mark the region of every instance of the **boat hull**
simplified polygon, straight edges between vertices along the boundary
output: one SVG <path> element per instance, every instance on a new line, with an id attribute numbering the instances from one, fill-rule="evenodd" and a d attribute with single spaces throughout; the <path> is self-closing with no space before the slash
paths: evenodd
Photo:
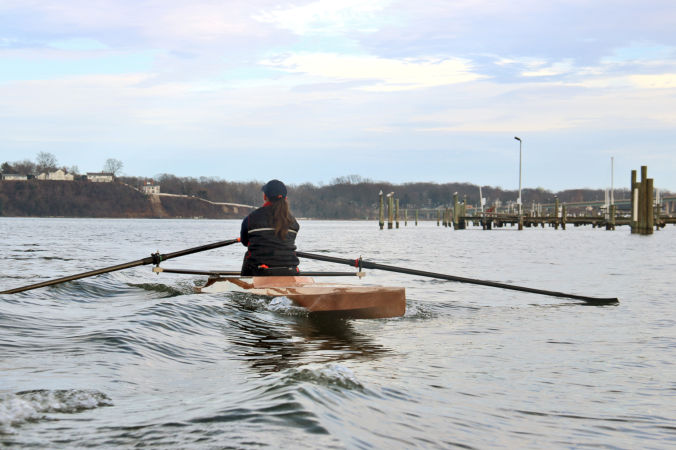
<path id="1" fill-rule="evenodd" d="M 242 292 L 271 297 L 287 297 L 297 305 L 319 315 L 333 315 L 337 317 L 362 318 L 385 318 L 403 316 L 405 312 L 405 289 L 401 287 L 365 286 L 341 284 L 317 283 L 310 277 L 253 277 L 249 278 L 231 277 L 211 277 L 203 287 L 195 289 L 201 293 Z"/>

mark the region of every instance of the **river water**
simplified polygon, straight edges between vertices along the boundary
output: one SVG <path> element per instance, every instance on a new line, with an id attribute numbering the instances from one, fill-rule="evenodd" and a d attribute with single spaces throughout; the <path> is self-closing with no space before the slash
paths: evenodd
<path id="1" fill-rule="evenodd" d="M 0 443 L 6 446 L 52 448 L 159 446 L 163 448 L 421 448 L 674 448 L 676 444 L 676 227 L 668 227 L 650 236 L 631 236 L 627 227 L 612 232 L 591 228 L 454 231 L 429 222 L 381 232 L 375 222 L 301 221 L 298 250 L 351 258 L 358 257 L 385 264 L 591 296 L 620 298 L 619 305 L 591 306 L 566 299 L 371 270 L 360 283 L 406 286 L 407 306 L 405 317 L 380 320 L 334 320 L 313 318 L 284 301 L 270 301 L 242 294 L 193 294 L 193 287 L 205 282 L 201 275 L 153 274 L 147 265 L 14 295 L 0 295 Z M 238 236 L 239 221 L 181 220 L 20 219 L 0 218 L 0 290 L 143 258 L 156 251 L 167 253 Z M 244 248 L 239 244 L 164 262 L 164 267 L 212 270 L 239 269 Z M 302 261 L 302 270 L 348 270 L 327 262 Z"/>

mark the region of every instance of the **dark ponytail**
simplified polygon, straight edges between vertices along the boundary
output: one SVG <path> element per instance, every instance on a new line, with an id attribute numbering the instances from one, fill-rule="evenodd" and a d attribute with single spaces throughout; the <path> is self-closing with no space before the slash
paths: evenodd
<path id="1" fill-rule="evenodd" d="M 285 196 L 281 198 L 277 198 L 270 200 L 271 206 L 273 210 L 273 218 L 275 231 L 275 235 L 283 240 L 286 239 L 289 228 L 292 222 L 292 218 L 290 212 L 289 205 Z"/>

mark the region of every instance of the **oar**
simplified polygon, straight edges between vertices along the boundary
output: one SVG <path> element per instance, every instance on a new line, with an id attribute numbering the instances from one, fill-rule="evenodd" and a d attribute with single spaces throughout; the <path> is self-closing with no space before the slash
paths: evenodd
<path id="1" fill-rule="evenodd" d="M 305 258 L 337 263 L 346 264 L 354 267 L 375 269 L 446 280 L 500 288 L 532 293 L 551 296 L 581 300 L 591 304 L 597 305 L 619 303 L 619 298 L 599 298 L 546 290 L 518 286 L 491 281 L 487 281 L 431 272 L 380 264 L 362 260 L 361 257 L 355 260 L 314 254 L 303 252 L 296 252 L 297 256 Z"/>
<path id="2" fill-rule="evenodd" d="M 17 288 L 0 292 L 0 294 L 11 294 L 39 288 L 79 279 L 116 271 L 142 265 L 153 264 L 159 265 L 163 261 L 174 258 L 226 246 L 239 242 L 238 238 L 195 247 L 166 254 L 155 253 L 148 257 L 134 261 L 91 271 L 60 278 Z"/>

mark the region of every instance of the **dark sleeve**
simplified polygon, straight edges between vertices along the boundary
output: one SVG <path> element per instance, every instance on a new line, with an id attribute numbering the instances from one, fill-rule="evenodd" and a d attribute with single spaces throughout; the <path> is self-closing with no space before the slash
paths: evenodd
<path id="1" fill-rule="evenodd" d="M 240 238 L 241 242 L 244 246 L 248 246 L 249 241 L 248 230 L 248 221 L 249 217 L 247 216 L 242 222 L 240 234 Z"/>

